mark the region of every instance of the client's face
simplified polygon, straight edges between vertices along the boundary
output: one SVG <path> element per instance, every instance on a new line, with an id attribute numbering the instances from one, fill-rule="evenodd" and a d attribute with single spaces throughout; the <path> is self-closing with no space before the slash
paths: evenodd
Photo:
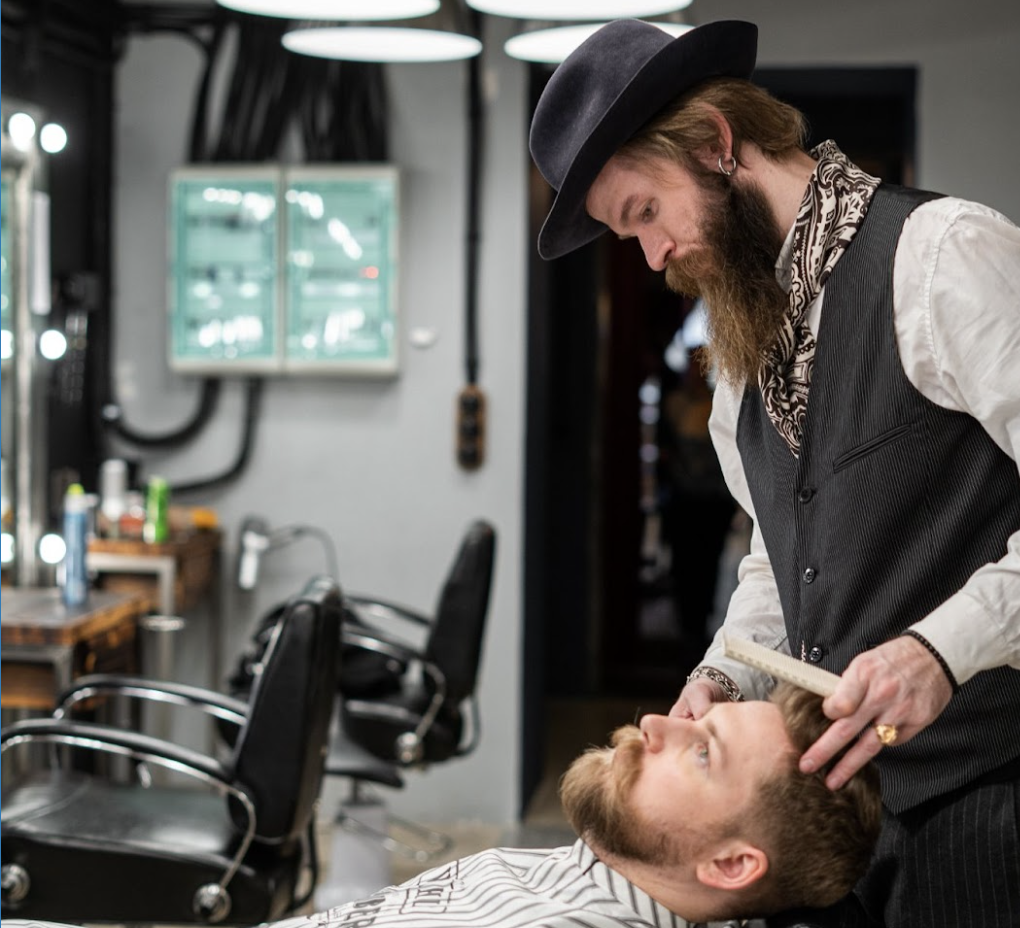
<path id="1" fill-rule="evenodd" d="M 575 831 L 603 852 L 652 864 L 664 864 L 694 857 L 705 843 L 739 835 L 743 810 L 753 801 L 759 782 L 778 771 L 793 751 L 779 709 L 769 702 L 715 704 L 700 721 L 656 715 L 643 716 L 639 726 L 625 726 L 614 733 L 611 747 L 591 750 L 575 760 L 560 786 L 564 809 Z"/>

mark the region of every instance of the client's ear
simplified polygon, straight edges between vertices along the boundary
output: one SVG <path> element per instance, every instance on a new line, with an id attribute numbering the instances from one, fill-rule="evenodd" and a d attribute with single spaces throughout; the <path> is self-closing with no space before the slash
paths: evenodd
<path id="1" fill-rule="evenodd" d="M 696 867 L 696 876 L 702 884 L 716 889 L 733 891 L 746 888 L 764 876 L 768 869 L 768 858 L 764 851 L 745 842 L 724 844 L 714 852 L 710 858 L 700 861 Z"/>

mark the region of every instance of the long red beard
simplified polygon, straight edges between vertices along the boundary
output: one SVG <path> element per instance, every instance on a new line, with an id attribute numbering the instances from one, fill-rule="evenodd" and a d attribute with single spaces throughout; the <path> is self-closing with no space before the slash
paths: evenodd
<path id="1" fill-rule="evenodd" d="M 703 298 L 706 305 L 708 326 L 708 354 L 721 376 L 736 383 L 755 382 L 763 354 L 775 341 L 788 306 L 788 297 L 776 281 L 775 264 L 782 246 L 782 238 L 767 200 L 758 185 L 742 184 L 713 176 L 702 180 L 704 215 L 701 232 L 704 247 L 669 263 L 665 277 L 667 285 L 676 292 Z"/>

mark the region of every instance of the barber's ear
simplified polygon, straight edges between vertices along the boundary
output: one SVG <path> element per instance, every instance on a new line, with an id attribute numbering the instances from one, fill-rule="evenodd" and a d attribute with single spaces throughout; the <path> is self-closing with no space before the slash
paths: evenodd
<path id="1" fill-rule="evenodd" d="M 727 120 L 717 108 L 709 104 L 704 104 L 709 116 L 716 124 L 718 133 L 716 142 L 703 148 L 697 152 L 698 158 L 706 169 L 712 172 L 717 172 L 720 157 L 724 162 L 728 162 L 733 153 L 733 132 Z"/>
<path id="2" fill-rule="evenodd" d="M 764 876 L 768 869 L 768 858 L 763 850 L 747 843 L 726 844 L 717 850 L 709 859 L 700 861 L 696 867 L 697 878 L 704 885 L 718 889 L 731 891 L 746 888 Z"/>

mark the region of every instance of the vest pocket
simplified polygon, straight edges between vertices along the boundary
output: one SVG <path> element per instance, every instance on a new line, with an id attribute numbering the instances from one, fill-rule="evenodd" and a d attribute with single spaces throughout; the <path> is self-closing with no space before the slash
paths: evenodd
<path id="1" fill-rule="evenodd" d="M 912 430 L 914 423 L 907 423 L 895 427 L 886 431 L 843 454 L 836 458 L 833 463 L 833 473 L 837 472 L 880 449 L 898 440 Z"/>

